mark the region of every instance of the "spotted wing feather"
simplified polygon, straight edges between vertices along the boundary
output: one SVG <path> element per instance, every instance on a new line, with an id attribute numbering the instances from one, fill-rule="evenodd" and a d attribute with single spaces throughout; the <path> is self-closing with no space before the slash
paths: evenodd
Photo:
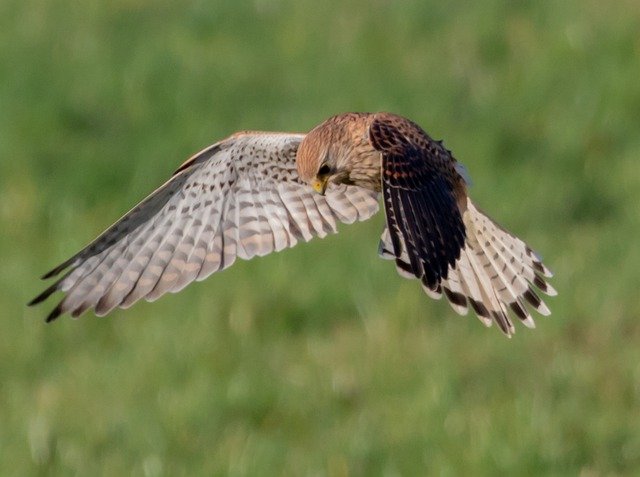
<path id="1" fill-rule="evenodd" d="M 66 294 L 48 317 L 48 322 L 67 312 L 76 317 L 88 309 L 94 308 L 97 315 L 104 315 L 117 307 L 126 308 L 142 298 L 152 301 L 169 292 L 177 292 L 193 281 L 203 279 L 232 265 L 237 258 L 248 259 L 288 248 L 317 236 L 322 237 L 337 231 L 337 222 L 350 223 L 368 218 L 378 210 L 377 193 L 354 186 L 331 185 L 324 196 L 317 194 L 298 178 L 295 162 L 297 147 L 304 136 L 296 134 L 268 133 L 239 133 L 204 150 L 183 164 L 169 180 L 81 251 L 44 276 L 49 278 L 66 270 L 66 274 L 29 304 L 39 303 L 58 290 Z"/>

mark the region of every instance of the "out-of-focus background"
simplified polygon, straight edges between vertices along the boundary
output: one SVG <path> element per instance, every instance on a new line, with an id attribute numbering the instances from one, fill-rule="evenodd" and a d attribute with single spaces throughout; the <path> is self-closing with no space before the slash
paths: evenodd
<path id="1" fill-rule="evenodd" d="M 640 469 L 640 7 L 637 1 L 602 2 L 598 0 L 449 2 L 313 1 L 194 2 L 3 0 L 0 9 L 0 475 L 525 475 L 627 475 Z M 393 264 L 377 259 L 376 248 L 384 217 L 341 229 L 340 234 L 236 266 L 180 293 L 96 320 L 93 315 L 46 325 L 41 321 L 56 300 L 32 310 L 24 304 L 45 286 L 37 277 L 79 249 L 159 184 L 190 154 L 239 129 L 306 131 L 335 112 L 389 110 L 414 119 L 466 164 L 475 184 L 471 192 L 481 207 L 540 251 L 556 275 L 552 282 L 561 295 L 548 301 L 554 315 L 538 318 L 536 331 L 519 326 L 513 340 L 424 296 L 417 283 L 397 277 Z"/>

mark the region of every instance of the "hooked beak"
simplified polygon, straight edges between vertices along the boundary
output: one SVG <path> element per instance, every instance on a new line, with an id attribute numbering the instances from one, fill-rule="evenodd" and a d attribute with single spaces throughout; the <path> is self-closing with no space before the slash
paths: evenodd
<path id="1" fill-rule="evenodd" d="M 314 190 L 318 193 L 322 195 L 324 195 L 328 184 L 328 178 L 322 178 L 324 179 L 316 178 L 312 181 L 312 183 L 311 184 Z"/>

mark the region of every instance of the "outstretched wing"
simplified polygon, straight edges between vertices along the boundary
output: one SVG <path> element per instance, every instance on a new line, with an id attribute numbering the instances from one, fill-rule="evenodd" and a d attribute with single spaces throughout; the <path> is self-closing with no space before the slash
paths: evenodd
<path id="1" fill-rule="evenodd" d="M 176 292 L 195 280 L 201 280 L 213 273 L 231 266 L 237 258 L 248 259 L 284 249 L 317 236 L 322 237 L 337 231 L 337 222 L 350 223 L 368 218 L 378 210 L 377 193 L 354 186 L 330 186 L 324 196 L 317 194 L 298 178 L 295 161 L 297 149 L 304 135 L 298 134 L 247 132 L 234 135 L 201 151 L 182 165 L 171 178 L 81 251 L 43 277 L 49 278 L 67 270 L 65 275 L 32 301 L 30 305 L 41 302 L 58 290 L 66 293 L 65 297 L 46 318 L 49 322 L 68 311 L 74 318 L 92 307 L 100 317 L 116 307 L 127 308 L 143 297 L 151 302 L 167 292 Z"/>
<path id="2" fill-rule="evenodd" d="M 396 255 L 396 261 L 399 267 L 409 265 L 405 271 L 418 278 L 430 289 L 435 289 L 442 279 L 447 279 L 449 269 L 459 257 L 465 241 L 465 229 L 459 204 L 465 198 L 464 181 L 455 170 L 455 161 L 441 144 L 431 140 L 421 128 L 405 118 L 385 113 L 377 115 L 370 127 L 370 138 L 374 147 L 382 153 L 382 185 L 389 237 Z M 400 251 L 404 249 L 407 261 L 402 260 Z"/>

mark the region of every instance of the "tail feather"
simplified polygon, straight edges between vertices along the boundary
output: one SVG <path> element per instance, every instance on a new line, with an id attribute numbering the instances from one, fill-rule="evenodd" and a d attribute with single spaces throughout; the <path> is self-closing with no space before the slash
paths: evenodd
<path id="1" fill-rule="evenodd" d="M 468 294 L 464 288 L 464 281 L 461 275 L 457 269 L 450 269 L 448 272 L 448 278 L 442 281 L 442 289 L 454 311 L 461 315 L 466 315 L 468 312 L 468 305 L 467 296 Z"/>
<path id="2" fill-rule="evenodd" d="M 487 326 L 491 326 L 492 322 L 491 314 L 483 303 L 485 295 L 480 282 L 474 271 L 473 265 L 470 258 L 467 249 L 462 249 L 460 257 L 456 266 L 458 268 L 462 283 L 470 304 L 479 319 Z"/>
<path id="3" fill-rule="evenodd" d="M 434 286 L 422 285 L 425 292 L 432 298 L 439 298 L 444 294 L 454 310 L 461 315 L 466 315 L 470 306 L 485 325 L 490 326 L 494 320 L 499 327 L 508 337 L 514 333 L 515 329 L 509 316 L 511 311 L 526 327 L 534 329 L 535 325 L 527 304 L 542 315 L 550 315 L 550 310 L 534 289 L 538 289 L 550 297 L 558 293 L 546 280 L 552 276 L 551 271 L 543 264 L 539 256 L 524 242 L 498 225 L 467 199 L 467 207 L 463 215 L 466 232 L 465 245 L 454 265 L 449 268 L 447 276 Z M 379 249 L 380 257 L 395 260 L 397 269 L 401 276 L 414 279 L 420 277 L 420 271 L 414 270 L 407 254 L 405 244 L 401 242 L 395 247 L 386 228 L 382 235 Z"/>
<path id="4" fill-rule="evenodd" d="M 480 303 L 489 316 L 495 321 L 503 332 L 509 337 L 514 331 L 513 325 L 509 319 L 507 310 L 498 296 L 486 267 L 480 259 L 483 255 L 479 255 L 468 242 L 465 247 L 465 252 L 472 266 L 473 271 L 477 280 L 480 285 L 482 300 Z M 470 236 L 469 231 L 467 236 Z"/>
<path id="5" fill-rule="evenodd" d="M 478 257 L 481 261 L 483 266 L 489 273 L 492 285 L 501 303 L 508 305 L 508 307 L 515 311 L 518 318 L 524 321 L 530 321 L 530 316 L 526 311 L 519 296 L 529 287 L 522 278 L 509 268 L 509 262 L 504 260 L 497 250 L 495 245 L 496 239 L 494 235 L 491 235 L 491 230 L 477 228 L 475 229 L 477 241 L 470 244 L 476 251 Z M 518 290 L 522 285 L 523 289 Z"/>
<path id="6" fill-rule="evenodd" d="M 552 295 L 556 294 L 555 290 L 535 271 L 536 263 L 542 271 L 548 271 L 531 250 L 524 242 L 502 229 L 481 212 L 469 201 L 468 210 L 473 223 L 471 228 L 476 234 L 479 244 L 488 260 L 493 266 L 495 272 L 500 278 L 503 284 L 515 298 L 526 299 L 540 314 L 547 315 L 551 312 L 544 302 L 539 299 L 531 287 L 530 282 L 548 294 Z"/>

